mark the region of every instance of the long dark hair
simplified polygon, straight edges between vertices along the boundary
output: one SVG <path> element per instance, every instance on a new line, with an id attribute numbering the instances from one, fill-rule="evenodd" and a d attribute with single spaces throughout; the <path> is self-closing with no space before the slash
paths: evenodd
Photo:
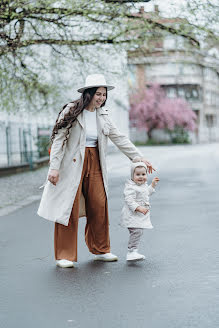
<path id="1" fill-rule="evenodd" d="M 67 140 L 69 136 L 69 132 L 72 127 L 73 122 L 74 122 L 79 114 L 89 105 L 93 98 L 96 92 L 99 87 L 94 87 L 84 90 L 84 91 L 79 99 L 75 100 L 70 103 L 64 105 L 61 111 L 59 112 L 55 125 L 54 125 L 51 137 L 51 144 L 52 144 L 55 138 L 56 134 L 58 134 L 58 130 L 64 128 L 68 127 L 67 128 L 65 135 L 65 139 L 64 139 L 62 147 L 63 147 Z M 60 115 L 67 105 L 70 105 L 69 110 L 65 113 L 63 118 L 59 120 Z M 105 99 L 105 102 L 100 106 L 102 107 L 105 105 L 106 101 Z M 107 88 L 106 90 L 106 100 L 107 98 Z"/>

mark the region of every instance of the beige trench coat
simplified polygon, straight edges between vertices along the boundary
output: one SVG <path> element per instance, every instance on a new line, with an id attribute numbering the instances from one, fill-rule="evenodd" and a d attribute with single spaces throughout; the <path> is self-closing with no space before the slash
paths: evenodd
<path id="1" fill-rule="evenodd" d="M 59 181 L 55 186 L 47 180 L 44 189 L 38 211 L 38 215 L 44 218 L 67 226 L 81 177 L 85 153 L 86 131 L 84 113 L 82 112 L 77 118 L 70 130 L 69 137 L 62 150 L 62 144 L 65 137 L 66 128 L 60 129 L 53 142 L 50 155 L 50 165 L 49 169 L 55 169 L 59 170 Z M 107 171 L 106 162 L 107 142 L 109 137 L 114 144 L 131 160 L 137 156 L 143 156 L 124 134 L 121 134 L 109 117 L 107 108 L 101 108 L 96 110 L 97 123 L 98 143 L 100 162 L 106 195 L 108 195 L 107 184 Z M 80 212 L 80 216 L 86 216 L 83 195 L 81 195 Z M 60 120 L 69 109 L 70 103 L 61 114 Z"/>

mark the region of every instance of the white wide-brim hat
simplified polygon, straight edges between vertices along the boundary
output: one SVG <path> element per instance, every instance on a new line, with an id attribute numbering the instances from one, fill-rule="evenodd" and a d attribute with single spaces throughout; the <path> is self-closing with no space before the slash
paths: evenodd
<path id="1" fill-rule="evenodd" d="M 114 89 L 116 87 L 107 84 L 105 79 L 104 75 L 100 74 L 90 74 L 92 75 L 88 75 L 85 82 L 85 86 L 77 90 L 78 92 L 83 93 L 84 90 L 95 87 L 103 87 L 107 88 L 107 91 Z"/>

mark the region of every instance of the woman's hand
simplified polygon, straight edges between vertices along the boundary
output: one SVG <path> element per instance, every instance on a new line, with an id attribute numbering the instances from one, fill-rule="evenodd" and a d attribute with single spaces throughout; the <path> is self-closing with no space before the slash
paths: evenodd
<path id="1" fill-rule="evenodd" d="M 153 173 L 153 170 L 156 171 L 152 166 L 152 164 L 147 160 L 143 158 L 140 160 L 145 163 L 147 167 L 149 173 Z"/>
<path id="2" fill-rule="evenodd" d="M 152 181 L 152 187 L 155 188 L 155 187 L 159 181 L 160 181 L 158 177 L 155 177 Z"/>
<path id="3" fill-rule="evenodd" d="M 149 210 L 150 209 L 145 208 L 147 207 L 141 206 L 139 206 L 134 210 L 141 213 L 145 215 L 146 215 Z"/>
<path id="4" fill-rule="evenodd" d="M 48 180 L 54 185 L 56 185 L 59 179 L 59 171 L 54 169 L 51 169 L 48 176 Z"/>

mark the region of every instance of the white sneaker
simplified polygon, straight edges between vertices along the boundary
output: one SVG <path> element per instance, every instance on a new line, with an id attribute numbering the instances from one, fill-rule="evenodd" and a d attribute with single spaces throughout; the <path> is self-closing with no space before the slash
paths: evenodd
<path id="1" fill-rule="evenodd" d="M 99 261 L 109 261 L 107 262 L 117 261 L 118 259 L 119 258 L 115 255 L 111 253 L 107 253 L 103 254 L 95 255 L 94 260 Z"/>
<path id="2" fill-rule="evenodd" d="M 133 250 L 135 251 L 129 251 L 127 254 L 126 260 L 129 261 L 135 261 L 144 260 L 145 258 L 145 256 L 141 254 L 139 254 L 137 250 Z"/>
<path id="3" fill-rule="evenodd" d="M 71 261 L 64 259 L 60 259 L 62 260 L 57 260 L 56 263 L 56 265 L 63 268 L 67 268 L 74 267 L 74 263 Z"/>

